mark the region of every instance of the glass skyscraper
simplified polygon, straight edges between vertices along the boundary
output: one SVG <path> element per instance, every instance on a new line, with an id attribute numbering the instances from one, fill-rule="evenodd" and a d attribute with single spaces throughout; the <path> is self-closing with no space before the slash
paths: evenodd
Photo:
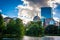
<path id="1" fill-rule="evenodd" d="M 52 18 L 52 8 L 50 7 L 42 7 L 41 10 L 41 16 L 45 17 L 46 18 Z"/>
<path id="2" fill-rule="evenodd" d="M 42 7 L 41 10 L 41 16 L 45 18 L 42 18 L 44 23 L 43 25 L 45 26 L 53 24 L 54 26 L 55 22 L 53 18 L 52 9 L 51 7 Z"/>

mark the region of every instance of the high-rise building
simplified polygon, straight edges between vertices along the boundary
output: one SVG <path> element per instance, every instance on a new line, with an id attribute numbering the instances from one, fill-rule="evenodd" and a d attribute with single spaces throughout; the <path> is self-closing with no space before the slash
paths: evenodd
<path id="1" fill-rule="evenodd" d="M 53 20 L 52 8 L 50 7 L 42 7 L 41 10 L 41 16 L 45 18 L 42 18 L 44 21 L 43 25 L 46 26 L 50 25 L 54 25 L 55 23 L 54 18 Z"/>
<path id="2" fill-rule="evenodd" d="M 45 17 L 46 18 L 52 18 L 53 14 L 52 16 L 52 8 L 50 7 L 42 7 L 41 10 L 41 16 Z"/>

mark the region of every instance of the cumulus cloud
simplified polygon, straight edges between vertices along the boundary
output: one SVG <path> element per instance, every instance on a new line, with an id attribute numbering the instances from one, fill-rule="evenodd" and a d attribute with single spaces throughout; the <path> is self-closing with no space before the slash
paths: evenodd
<path id="1" fill-rule="evenodd" d="M 30 15 L 31 16 L 36 15 L 38 13 L 39 16 L 41 14 L 41 12 L 40 8 L 43 7 L 52 7 L 53 11 L 53 16 L 57 14 L 56 13 L 54 10 L 58 5 L 56 3 L 60 4 L 60 0 L 20 0 L 23 1 L 23 5 L 18 5 L 17 7 L 22 15 L 24 13 L 29 13 L 28 16 Z M 57 21 L 58 18 L 57 17 L 54 17 L 54 20 L 56 18 Z M 25 9 L 27 11 L 24 11 Z M 21 11 L 22 9 L 23 11 Z M 22 14 L 22 12 L 23 12 L 23 13 Z M 43 16 L 43 18 L 44 18 L 44 17 Z"/>
<path id="2" fill-rule="evenodd" d="M 6 15 L 2 14 L 3 18 L 8 17 Z"/>
<path id="3" fill-rule="evenodd" d="M 41 6 L 42 7 L 51 7 L 56 8 L 57 7 L 56 3 L 60 3 L 60 0 L 20 0 L 23 1 L 23 5 L 18 5 L 18 7 L 25 9 L 25 8 L 28 9 L 34 10 L 32 9 L 37 10 L 35 9 L 39 10 Z"/>
<path id="4" fill-rule="evenodd" d="M 30 3 L 28 4 L 31 6 L 37 7 L 46 6 L 44 7 L 48 6 L 48 1 L 50 0 L 24 0 Z"/>
<path id="5" fill-rule="evenodd" d="M 53 17 L 54 20 L 58 22 L 59 22 L 59 18 L 57 17 Z"/>
<path id="6" fill-rule="evenodd" d="M 55 2 L 60 4 L 60 0 L 54 0 Z"/>
<path id="7" fill-rule="evenodd" d="M 55 15 L 57 13 L 53 11 L 53 15 Z"/>
<path id="8" fill-rule="evenodd" d="M 55 3 L 60 3 L 60 0 L 21 0 L 25 3 L 24 4 L 30 5 L 28 6 L 39 7 L 46 7 L 51 6 L 56 6 Z M 55 5 L 53 5 L 53 4 L 54 4 Z"/>

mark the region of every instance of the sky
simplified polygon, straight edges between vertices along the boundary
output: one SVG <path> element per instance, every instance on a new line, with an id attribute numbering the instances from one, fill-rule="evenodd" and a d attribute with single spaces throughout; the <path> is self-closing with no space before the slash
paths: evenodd
<path id="1" fill-rule="evenodd" d="M 56 20 L 58 20 L 60 17 L 60 0 L 0 0 L 0 12 L 2 12 L 2 14 L 3 14 L 10 17 L 17 17 L 18 15 L 18 9 L 16 8 L 21 7 L 19 8 L 24 7 L 26 8 L 27 7 L 31 9 L 31 10 L 40 11 L 40 8 L 43 7 L 52 7 L 53 9 L 53 16 L 55 17 L 52 17 Z M 50 14 L 46 15 L 49 16 L 49 15 Z"/>
<path id="2" fill-rule="evenodd" d="M 20 0 L 0 0 L 0 12 L 1 12 L 5 15 L 6 15 L 10 17 L 15 17 L 13 16 L 17 17 L 18 10 L 16 8 L 17 5 L 22 5 L 23 2 Z"/>

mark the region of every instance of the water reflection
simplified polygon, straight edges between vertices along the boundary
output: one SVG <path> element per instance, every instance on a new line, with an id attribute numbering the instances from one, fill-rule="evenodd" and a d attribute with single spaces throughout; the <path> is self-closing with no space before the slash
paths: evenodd
<path id="1" fill-rule="evenodd" d="M 3 38 L 3 40 L 22 40 L 24 39 L 18 38 Z"/>
<path id="2" fill-rule="evenodd" d="M 24 38 L 3 38 L 3 40 L 42 40 L 42 38 L 40 37 L 34 37 L 24 36 Z"/>
<path id="3" fill-rule="evenodd" d="M 34 37 L 24 36 L 24 38 L 3 38 L 3 40 L 60 40 L 60 36 L 51 36 L 39 37 Z M 1 40 L 1 39 L 0 38 L 0 40 Z"/>
<path id="4" fill-rule="evenodd" d="M 23 40 L 42 40 L 44 38 L 42 37 L 34 37 L 24 36 Z"/>

